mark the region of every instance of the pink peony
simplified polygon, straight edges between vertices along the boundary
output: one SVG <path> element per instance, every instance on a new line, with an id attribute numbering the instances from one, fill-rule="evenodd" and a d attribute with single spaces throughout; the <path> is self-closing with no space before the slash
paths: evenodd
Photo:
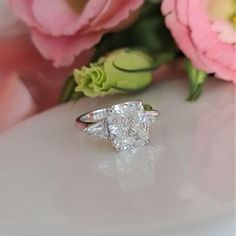
<path id="1" fill-rule="evenodd" d="M 218 0 L 163 0 L 162 7 L 162 11 L 165 16 L 167 28 L 169 28 L 179 47 L 198 69 L 205 71 L 209 73 L 213 73 L 218 77 L 236 83 L 236 34 L 235 32 L 236 16 L 234 5 L 234 0 L 224 0 L 226 1 Z"/>
<path id="2" fill-rule="evenodd" d="M 136 10 L 143 2 L 143 0 L 89 0 L 15 0 L 8 0 L 12 9 L 15 14 L 31 28 L 32 38 L 35 45 L 45 58 L 53 60 L 55 66 L 64 66 L 69 65 L 73 62 L 75 57 L 85 50 L 89 49 L 97 43 L 98 43 L 104 33 L 113 29 L 126 19 L 129 17 L 131 11 Z"/>

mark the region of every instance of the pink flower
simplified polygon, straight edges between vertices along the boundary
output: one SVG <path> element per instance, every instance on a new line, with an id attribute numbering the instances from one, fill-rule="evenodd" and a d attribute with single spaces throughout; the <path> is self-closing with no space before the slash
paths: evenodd
<path id="1" fill-rule="evenodd" d="M 48 108 L 58 103 L 62 87 L 68 75 L 74 67 L 79 67 L 88 63 L 92 55 L 92 50 L 86 51 L 78 57 L 72 66 L 58 69 L 54 68 L 51 62 L 44 59 L 35 48 L 31 41 L 26 28 L 11 12 L 5 0 L 0 0 L 0 73 L 0 133 L 15 125 L 17 123 L 31 116 L 36 113 Z"/>
<path id="2" fill-rule="evenodd" d="M 226 80 L 232 81 L 236 84 L 236 63 L 235 59 L 236 55 L 236 48 L 235 17 L 236 15 L 234 11 L 234 0 L 224 0 L 226 1 L 218 0 L 163 0 L 162 7 L 162 11 L 166 18 L 166 26 L 169 28 L 179 47 L 198 69 L 205 71 L 209 73 L 214 73 L 216 76 Z"/>
<path id="3" fill-rule="evenodd" d="M 47 61 L 40 55 L 31 42 L 28 35 L 17 36 L 19 37 L 7 38 L 0 38 L 0 115 L 0 133 L 6 130 L 22 120 L 36 113 L 58 104 L 59 99 L 62 87 L 67 77 L 74 67 L 80 67 L 88 63 L 92 55 L 92 51 L 87 51 L 81 54 L 81 56 L 77 58 L 73 65 L 69 67 L 59 68 L 54 68 L 51 62 Z"/>
<path id="4" fill-rule="evenodd" d="M 15 14 L 31 28 L 32 38 L 35 45 L 45 58 L 52 60 L 56 66 L 62 66 L 69 65 L 73 62 L 75 57 L 85 50 L 89 49 L 97 43 L 98 43 L 104 33 L 111 30 L 123 21 L 129 17 L 131 11 L 136 10 L 143 2 L 143 0 L 87 0 L 33 0 L 8 0 L 12 9 Z"/>
<path id="5" fill-rule="evenodd" d="M 1 78 L 0 89 L 0 111 L 1 115 L 0 120 L 0 133 L 8 129 L 17 123 L 36 113 L 38 109 L 37 105 L 31 95 L 29 91 L 20 79 L 16 74 L 11 74 L 2 79 Z"/>
<path id="6" fill-rule="evenodd" d="M 18 18 L 12 14 L 6 1 L 8 0 L 0 0 L 0 37 L 7 37 L 16 36 L 26 32 L 26 28 L 22 22 L 20 22 Z"/>

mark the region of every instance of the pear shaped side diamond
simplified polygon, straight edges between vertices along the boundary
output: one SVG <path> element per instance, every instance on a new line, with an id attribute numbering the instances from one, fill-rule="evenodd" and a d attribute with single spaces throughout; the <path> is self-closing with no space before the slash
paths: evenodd
<path id="1" fill-rule="evenodd" d="M 109 136 L 107 126 L 105 121 L 103 121 L 93 124 L 90 125 L 86 128 L 84 130 L 87 134 L 96 136 L 102 139 L 109 139 Z"/>

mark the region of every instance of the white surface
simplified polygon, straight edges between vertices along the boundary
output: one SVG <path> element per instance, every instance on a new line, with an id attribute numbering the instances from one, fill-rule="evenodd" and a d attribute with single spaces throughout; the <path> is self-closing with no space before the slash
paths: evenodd
<path id="1" fill-rule="evenodd" d="M 24 122 L 4 135 L 0 136 L 0 236 L 55 236 L 130 235 L 147 236 L 151 235 L 172 236 L 234 236 L 234 222 L 234 118 L 235 105 L 234 100 L 234 87 L 226 82 L 214 81 L 209 82 L 202 97 L 195 103 L 190 103 L 183 101 L 187 94 L 187 84 L 183 81 L 161 81 L 144 93 L 125 97 L 116 96 L 99 99 L 82 99 L 76 104 L 67 104 L 44 113 Z M 151 145 L 142 148 L 135 153 L 115 154 L 109 142 L 86 136 L 74 128 L 73 122 L 77 115 L 95 108 L 101 107 L 137 98 L 141 98 L 145 102 L 152 104 L 154 108 L 160 108 L 161 118 L 151 129 Z"/>

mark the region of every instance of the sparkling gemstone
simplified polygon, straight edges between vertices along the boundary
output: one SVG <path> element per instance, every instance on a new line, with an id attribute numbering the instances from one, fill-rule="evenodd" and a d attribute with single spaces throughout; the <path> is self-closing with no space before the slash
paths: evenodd
<path id="1" fill-rule="evenodd" d="M 105 139 L 109 139 L 109 136 L 106 122 L 104 119 L 103 121 L 93 124 L 90 125 L 84 130 L 87 134 L 97 136 L 100 138 Z"/>
<path id="2" fill-rule="evenodd" d="M 132 149 L 138 146 L 144 145 L 149 142 L 149 126 L 147 120 L 152 119 L 149 123 L 152 123 L 154 117 L 147 116 L 141 101 L 136 101 L 134 102 L 129 102 L 116 105 L 108 109 L 107 120 L 108 127 L 110 138 L 116 150 L 123 150 Z"/>

